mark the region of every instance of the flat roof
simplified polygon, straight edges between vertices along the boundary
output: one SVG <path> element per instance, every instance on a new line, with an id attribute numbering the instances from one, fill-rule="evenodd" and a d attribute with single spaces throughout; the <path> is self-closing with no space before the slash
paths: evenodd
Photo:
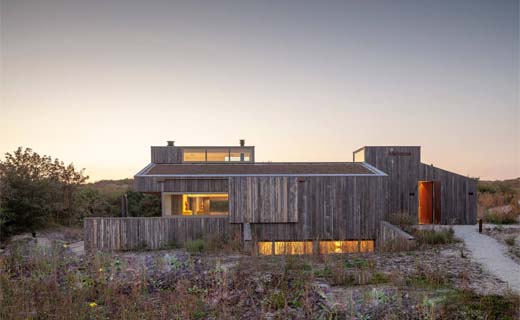
<path id="1" fill-rule="evenodd" d="M 308 175 L 323 176 L 364 175 L 386 175 L 373 167 L 365 163 L 351 162 L 309 163 L 282 163 L 268 162 L 266 163 L 250 163 L 216 164 L 207 163 L 195 164 L 151 164 L 136 176 L 234 176 L 238 175 L 243 176 L 269 176 L 273 175 L 280 176 L 304 176 Z"/>

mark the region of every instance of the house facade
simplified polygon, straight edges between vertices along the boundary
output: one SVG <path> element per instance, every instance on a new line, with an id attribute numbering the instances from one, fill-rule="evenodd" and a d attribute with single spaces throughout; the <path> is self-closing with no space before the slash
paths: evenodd
<path id="1" fill-rule="evenodd" d="M 238 146 L 175 146 L 172 140 L 165 146 L 151 146 L 151 163 L 134 176 L 134 191 L 161 195 L 163 221 L 154 224 L 175 224 L 170 233 L 183 233 L 185 237 L 205 236 L 201 233 L 220 233 L 246 243 L 262 254 L 370 251 L 374 250 L 381 222 L 393 214 L 407 215 L 418 224 L 475 224 L 477 212 L 476 198 L 477 190 L 476 180 L 421 163 L 420 146 L 367 146 L 353 152 L 353 162 L 255 162 L 255 146 L 247 146 L 242 139 Z"/>

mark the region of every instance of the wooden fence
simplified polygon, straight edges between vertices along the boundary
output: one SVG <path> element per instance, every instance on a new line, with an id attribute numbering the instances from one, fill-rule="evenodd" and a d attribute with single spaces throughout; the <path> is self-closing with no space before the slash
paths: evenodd
<path id="1" fill-rule="evenodd" d="M 115 218 L 85 218 L 84 225 L 85 250 L 90 251 L 110 251 L 166 248 L 176 244 L 181 244 L 186 241 L 209 236 L 221 236 L 233 239 L 240 239 L 240 225 L 230 224 L 228 216 L 206 216 L 202 217 L 190 216 L 174 216 L 170 217 L 137 217 Z"/>
<path id="2" fill-rule="evenodd" d="M 416 242 L 415 238 L 406 232 L 395 226 L 386 221 L 380 221 L 380 226 L 379 233 L 377 239 L 377 243 L 378 251 L 401 251 L 412 250 L 416 248 Z"/>

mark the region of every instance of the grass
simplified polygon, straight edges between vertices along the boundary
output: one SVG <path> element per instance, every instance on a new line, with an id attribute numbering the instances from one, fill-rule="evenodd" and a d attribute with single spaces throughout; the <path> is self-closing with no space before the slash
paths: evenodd
<path id="1" fill-rule="evenodd" d="M 454 314 L 459 319 L 513 319 L 519 303 L 510 297 L 480 296 L 468 292 L 452 290 L 449 278 L 436 266 L 418 262 L 414 266 L 416 273 L 389 273 L 380 268 L 378 257 L 361 255 L 316 257 L 304 256 L 249 257 L 237 260 L 232 270 L 221 267 L 220 258 L 205 257 L 204 253 L 208 248 L 208 240 L 197 239 L 189 244 L 197 254 L 196 259 L 180 255 L 157 256 L 168 269 L 167 273 L 153 272 L 145 266 L 129 275 L 129 262 L 117 255 L 97 254 L 80 258 L 66 253 L 65 248 L 56 246 L 48 251 L 26 246 L 10 247 L 0 258 L 0 319 L 146 319 L 157 318 L 180 319 L 217 319 L 262 318 L 264 314 L 274 319 L 332 319 L 349 317 L 326 305 L 316 290 L 316 278 L 331 285 L 352 287 L 369 296 L 365 302 L 351 300 L 352 304 L 365 303 L 370 310 L 366 318 L 375 319 L 384 314 L 393 319 L 411 310 L 426 310 L 429 318 L 449 318 Z M 404 291 L 419 295 L 408 305 L 396 305 L 406 311 L 380 309 L 401 301 Z M 442 291 L 442 300 L 430 295 Z M 408 318 L 420 318 L 415 314 L 408 314 Z M 385 288 L 398 288 L 393 293 Z"/>
<path id="2" fill-rule="evenodd" d="M 446 230 L 414 230 L 412 233 L 416 240 L 419 245 L 431 245 L 448 244 L 457 242 L 454 236 L 454 230 L 450 228 Z"/>
<path id="3" fill-rule="evenodd" d="M 441 318 L 454 319 L 501 319 L 505 320 L 510 319 L 518 319 L 520 307 L 520 302 L 518 296 L 513 294 L 501 296 L 497 295 L 480 296 L 472 292 L 460 290 L 457 290 L 448 294 L 441 305 L 440 312 Z"/>
<path id="4" fill-rule="evenodd" d="M 514 224 L 518 222 L 518 215 L 511 211 L 512 212 L 504 213 L 495 212 L 488 210 L 487 209 L 484 213 L 483 220 L 484 222 L 494 224 Z"/>

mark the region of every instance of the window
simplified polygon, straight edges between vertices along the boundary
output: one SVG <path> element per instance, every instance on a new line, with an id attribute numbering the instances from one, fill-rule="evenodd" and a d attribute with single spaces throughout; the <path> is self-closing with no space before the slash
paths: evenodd
<path id="1" fill-rule="evenodd" d="M 183 161 L 186 162 L 205 162 L 206 160 L 206 150 L 204 149 L 183 149 Z"/>
<path id="2" fill-rule="evenodd" d="M 361 241 L 353 240 L 349 240 L 347 241 L 319 241 L 319 251 L 321 254 L 342 253 L 370 252 L 374 252 L 374 240 L 359 240 Z"/>
<path id="3" fill-rule="evenodd" d="M 267 242 L 258 242 L 258 253 L 261 255 L 272 255 L 273 253 L 276 255 L 290 255 L 313 254 L 313 245 L 312 241 L 277 241 L 273 242 L 269 241 Z"/>
<path id="4" fill-rule="evenodd" d="M 229 161 L 229 149 L 207 149 L 207 161 L 210 162 L 225 162 Z"/>
<path id="5" fill-rule="evenodd" d="M 229 210 L 228 194 L 182 194 L 182 202 L 181 204 L 182 210 L 180 211 L 182 215 L 228 215 Z"/>
<path id="6" fill-rule="evenodd" d="M 223 147 L 219 148 L 213 147 L 214 148 L 208 147 L 209 148 L 202 147 L 200 148 L 183 148 L 183 162 L 251 162 L 253 159 L 252 148 L 231 148 Z"/>
<path id="7" fill-rule="evenodd" d="M 230 161 L 251 161 L 251 153 L 249 149 L 241 148 L 232 148 L 230 151 Z"/>

